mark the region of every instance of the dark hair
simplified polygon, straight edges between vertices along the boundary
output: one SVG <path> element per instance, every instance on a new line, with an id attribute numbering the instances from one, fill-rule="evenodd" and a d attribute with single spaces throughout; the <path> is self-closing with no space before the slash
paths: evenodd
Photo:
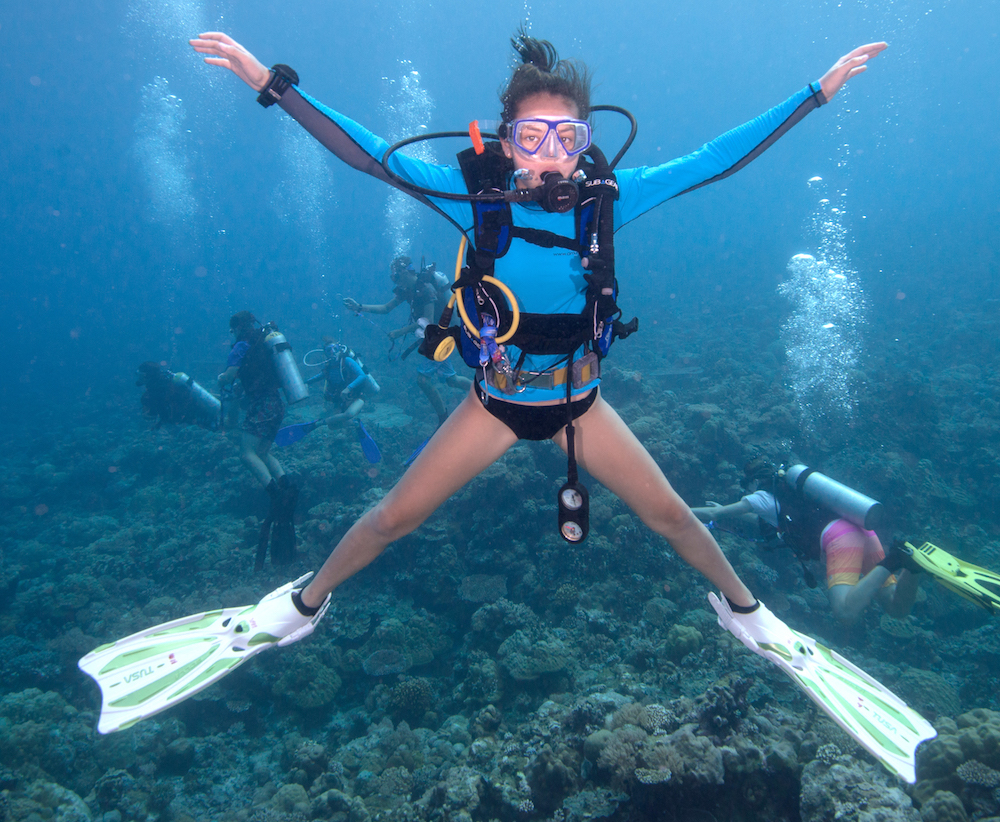
<path id="1" fill-rule="evenodd" d="M 580 118 L 586 119 L 590 113 L 591 77 L 586 65 L 572 60 L 560 60 L 554 46 L 546 40 L 538 40 L 528 35 L 523 25 L 511 40 L 511 44 L 523 62 L 515 69 L 508 84 L 500 91 L 500 98 L 503 106 L 502 123 L 513 123 L 518 107 L 523 100 L 536 94 L 548 94 L 565 98 L 575 104 Z"/>
<path id="2" fill-rule="evenodd" d="M 259 324 L 255 316 L 249 310 L 245 310 L 235 313 L 230 319 L 229 325 L 231 330 L 236 332 L 236 337 L 238 341 L 248 339 L 249 337 Z"/>
<path id="3" fill-rule="evenodd" d="M 393 278 L 397 276 L 408 269 L 412 269 L 412 259 L 406 255 L 400 255 L 393 259 L 390 266 Z"/>
<path id="4" fill-rule="evenodd" d="M 145 361 L 138 366 L 137 373 L 139 378 L 136 383 L 136 386 L 144 385 L 150 382 L 163 372 L 163 367 L 160 362 L 152 361 Z"/>

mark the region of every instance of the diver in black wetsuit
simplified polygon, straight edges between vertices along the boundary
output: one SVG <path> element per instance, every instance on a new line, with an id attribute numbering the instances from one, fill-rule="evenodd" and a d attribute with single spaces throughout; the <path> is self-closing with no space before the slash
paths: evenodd
<path id="1" fill-rule="evenodd" d="M 268 330 L 260 324 L 251 312 L 243 310 L 233 315 L 230 320 L 230 332 L 236 337 L 223 372 L 218 378 L 219 386 L 226 389 L 238 378 L 250 403 L 242 424 L 241 457 L 267 492 L 270 499 L 270 511 L 262 525 L 256 566 L 260 569 L 270 540 L 272 564 L 287 565 L 295 558 L 294 512 L 299 489 L 289 481 L 282 466 L 269 450 L 285 414 L 285 406 L 279 392 L 279 383 L 270 352 L 264 341 Z"/>
<path id="2" fill-rule="evenodd" d="M 221 406 L 219 400 L 209 393 L 190 377 L 182 372 L 174 373 L 158 362 L 146 361 L 139 366 L 136 386 L 145 388 L 140 400 L 146 416 L 157 417 L 156 428 L 164 423 L 177 424 L 193 424 L 211 431 L 217 430 L 221 424 Z"/>

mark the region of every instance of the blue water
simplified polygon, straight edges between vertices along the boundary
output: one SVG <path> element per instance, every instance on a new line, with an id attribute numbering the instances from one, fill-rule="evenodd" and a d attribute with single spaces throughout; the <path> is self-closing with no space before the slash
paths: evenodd
<path id="1" fill-rule="evenodd" d="M 385 189 L 297 146 L 293 128 L 276 109 L 264 113 L 237 79 L 201 65 L 184 40 L 196 28 L 225 28 L 268 61 L 294 63 L 308 92 L 386 134 L 394 126 L 383 119 L 386 80 L 400 77 L 402 60 L 410 61 L 435 102 L 428 128 L 459 128 L 470 119 L 496 117 L 495 90 L 508 72 L 508 35 L 525 16 L 534 31 L 556 41 L 564 55 L 585 58 L 597 77 L 597 100 L 627 105 L 638 117 L 641 131 L 627 163 L 652 163 L 681 154 L 787 96 L 856 44 L 884 37 L 891 47 L 827 109 L 815 114 L 736 179 L 664 207 L 621 235 L 622 269 L 650 275 L 642 297 L 654 309 L 668 294 L 712 308 L 720 288 L 770 292 L 793 254 L 804 250 L 803 225 L 813 205 L 805 182 L 815 174 L 849 195 L 852 253 L 873 305 L 872 323 L 892 322 L 906 293 L 905 309 L 933 316 L 943 304 L 996 297 L 997 131 L 993 122 L 997 3 L 691 3 L 665 10 L 660 4 L 473 4 L 299 4 L 293 9 L 257 3 L 31 4 L 5 14 L 0 29 L 8 77 L 0 263 L 10 326 L 3 419 L 20 418 L 25 408 L 71 407 L 87 393 L 125 397 L 132 365 L 153 350 L 181 360 L 219 358 L 226 340 L 225 315 L 246 305 L 308 334 L 325 322 L 322 291 L 376 299 L 393 245 L 384 232 Z M 158 207 L 167 178 L 150 179 L 145 101 L 158 77 L 177 99 L 172 135 L 161 135 L 161 148 L 173 155 L 184 217 Z M 442 222 L 427 215 L 411 231 L 429 257 L 451 258 L 454 238 Z"/>
<path id="2" fill-rule="evenodd" d="M 1000 73 L 1000 0 L 604 2 L 215 2 L 208 0 L 67 3 L 43 0 L 0 11 L 5 110 L 0 172 L 0 293 L 6 321 L 0 423 L 3 444 L 0 640 L 5 647 L 0 695 L 0 820 L 16 819 L 57 782 L 86 801 L 95 819 L 157 819 L 153 798 L 131 801 L 120 768 L 144 786 L 169 782 L 187 819 L 261 811 L 279 785 L 328 785 L 384 811 L 387 795 L 417 797 L 459 765 L 498 770 L 473 819 L 625 818 L 708 819 L 745 802 L 747 819 L 821 819 L 794 792 L 843 752 L 873 785 L 886 778 L 829 723 L 817 725 L 803 696 L 721 637 L 704 603 L 703 583 L 593 482 L 591 539 L 573 552 L 554 537 L 552 499 L 566 466 L 549 446 L 521 446 L 347 587 L 316 637 L 164 718 L 105 740 L 92 734 L 96 693 L 72 663 L 97 642 L 205 607 L 251 602 L 282 580 L 247 575 L 263 499 L 238 461 L 235 442 L 193 429 L 151 431 L 140 413 L 134 370 L 141 361 L 159 360 L 213 388 L 230 346 L 228 316 L 242 308 L 278 322 L 300 356 L 332 333 L 359 351 L 382 386 L 382 416 L 366 420 L 384 456 L 378 467 L 363 461 L 352 430 L 339 439 L 322 427 L 281 456 L 303 480 L 300 537 L 308 568 L 323 560 L 334 539 L 402 473 L 404 460 L 434 429 L 429 407 L 413 386 L 414 362 L 389 361 L 385 334 L 405 318 L 351 315 L 341 298 L 376 304 L 390 299 L 389 260 L 403 252 L 451 270 L 459 236 L 449 224 L 330 157 L 275 106 L 265 111 L 233 74 L 203 64 L 186 42 L 203 30 L 225 30 L 267 63 L 292 64 L 306 92 L 389 138 L 498 117 L 497 91 L 513 66 L 508 39 L 521 23 L 594 71 L 595 101 L 629 107 L 640 131 L 622 166 L 653 165 L 681 155 L 789 97 L 855 46 L 884 38 L 890 46 L 841 92 L 735 177 L 668 203 L 618 233 L 616 252 L 624 318 L 639 315 L 643 332 L 615 348 L 606 393 L 688 502 L 729 501 L 744 489 L 739 466 L 756 451 L 811 461 L 886 503 L 890 536 L 935 540 L 975 562 L 1000 567 L 1000 483 L 995 470 L 1000 429 L 1000 162 L 995 79 Z M 719 538 L 740 573 L 796 626 L 820 635 L 898 687 L 947 733 L 960 711 L 999 708 L 995 622 L 929 582 L 907 628 L 881 622 L 875 607 L 855 632 L 832 626 L 824 596 L 804 586 L 796 562 L 724 535 Z M 606 684 L 603 667 L 633 702 L 669 704 L 677 734 L 685 715 L 721 748 L 733 739 L 794 738 L 798 763 L 775 748 L 743 773 L 727 765 L 729 795 L 701 771 L 665 799 L 582 754 L 584 740 L 621 706 L 585 700 Z M 499 638 L 520 621 L 579 654 L 574 673 L 500 685 Z M 397 678 L 364 674 L 362 661 L 402 634 L 425 652 L 409 672 L 435 690 L 432 708 L 420 716 L 400 710 Z M 998 809 L 997 800 L 950 766 L 917 783 L 917 805 L 948 789 L 971 809 Z M 342 677 L 338 700 L 315 708 L 292 699 L 315 667 Z M 324 744 L 333 764 L 316 780 L 296 735 Z M 597 115 L 594 140 L 615 151 L 626 132 L 612 115 Z M 506 613 L 460 593 L 477 586 L 509 589 Z M 182 736 L 203 751 L 197 765 L 163 748 Z M 772 733 L 740 726 L 748 706 L 771 721 Z M 464 799 L 419 810 L 420 815 L 454 819 Z M 324 412 L 318 400 L 287 419 L 297 423 Z M 463 144 L 425 146 L 442 163 Z M 566 757 L 547 771 L 546 744 Z M 532 791 L 518 793 L 518 768 L 527 772 Z M 495 701 L 504 718 L 499 732 L 487 706 Z M 753 793 L 794 797 L 782 807 Z M 985 752 L 981 762 L 1000 771 L 1000 757 Z M 466 747 L 487 739 L 477 761 Z M 721 672 L 737 679 L 711 690 Z"/>

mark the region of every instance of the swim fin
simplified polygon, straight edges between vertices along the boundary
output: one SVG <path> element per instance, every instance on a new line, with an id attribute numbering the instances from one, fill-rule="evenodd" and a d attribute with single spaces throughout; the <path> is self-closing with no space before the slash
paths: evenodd
<path id="1" fill-rule="evenodd" d="M 879 682 L 829 648 L 781 623 L 782 628 L 789 632 L 785 645 L 780 641 L 748 644 L 737 632 L 731 609 L 711 593 L 708 598 L 719 615 L 721 625 L 732 632 L 753 650 L 773 663 L 792 679 L 828 716 L 888 769 L 911 784 L 915 782 L 915 753 L 920 743 L 937 735 L 931 724 Z"/>
<path id="2" fill-rule="evenodd" d="M 273 441 L 275 446 L 282 447 L 287 446 L 299 441 L 322 424 L 322 420 L 317 419 L 312 421 L 285 426 L 279 429 L 275 436 Z"/>
<path id="3" fill-rule="evenodd" d="M 378 463 L 381 459 L 380 451 L 376 443 L 360 420 L 356 420 L 358 427 L 358 439 L 365 457 L 369 463 L 373 464 Z"/>
<path id="4" fill-rule="evenodd" d="M 916 548 L 907 541 L 905 548 L 911 552 L 913 560 L 925 571 L 947 588 L 985 609 L 994 613 L 1000 611 L 1000 574 L 966 562 L 927 542 Z"/>
<path id="5" fill-rule="evenodd" d="M 271 561 L 274 566 L 286 566 L 295 560 L 296 535 L 294 521 L 294 513 L 297 502 L 299 491 L 298 487 L 289 481 L 286 474 L 279 481 L 281 495 L 271 531 Z"/>
<path id="6" fill-rule="evenodd" d="M 97 730 L 103 734 L 123 730 L 180 702 L 206 688 L 260 652 L 276 645 L 284 646 L 308 636 L 325 613 L 330 603 L 329 595 L 314 617 L 300 614 L 292 601 L 291 592 L 303 588 L 312 572 L 269 593 L 257 605 L 215 610 L 196 614 L 153 627 L 97 648 L 79 660 L 79 668 L 96 681 L 102 693 L 102 708 Z"/>
<path id="7" fill-rule="evenodd" d="M 403 463 L 403 467 L 408 467 L 419 455 L 430 440 L 432 438 L 427 437 L 423 442 L 419 444 L 415 450 L 409 455 Z"/>
<path id="8" fill-rule="evenodd" d="M 915 752 L 920 743 L 938 735 L 930 723 L 879 682 L 838 654 L 810 637 L 793 630 L 802 644 L 802 652 L 808 662 L 803 668 L 796 668 L 790 661 L 776 663 L 825 713 L 888 769 L 911 784 L 915 782 Z"/>

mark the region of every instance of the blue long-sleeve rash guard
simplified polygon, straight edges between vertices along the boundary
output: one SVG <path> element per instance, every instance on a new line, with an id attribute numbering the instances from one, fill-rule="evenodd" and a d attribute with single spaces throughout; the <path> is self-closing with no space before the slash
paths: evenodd
<path id="1" fill-rule="evenodd" d="M 308 378 L 305 382 L 311 383 L 324 378 L 328 381 L 327 393 L 345 388 L 352 390 L 359 389 L 370 377 L 355 359 L 346 356 L 341 360 L 332 360 L 328 362 L 322 371 Z"/>
<path id="2" fill-rule="evenodd" d="M 707 143 L 692 153 L 657 166 L 616 170 L 620 194 L 614 208 L 616 230 L 667 200 L 734 174 L 762 153 L 808 113 L 826 102 L 819 83 L 815 81 L 769 111 Z M 495 261 L 495 276 L 509 286 L 518 299 L 520 310 L 535 313 L 579 313 L 584 309 L 586 284 L 579 254 L 563 248 L 543 248 L 515 238 L 508 253 Z M 318 102 L 293 86 L 281 96 L 280 106 L 335 155 L 349 165 L 392 185 L 380 162 L 390 144 L 352 120 Z M 460 169 L 427 163 L 397 152 L 389 159 L 393 171 L 404 179 L 424 188 L 450 193 L 468 193 Z M 552 214 L 531 203 L 511 205 L 514 225 L 549 231 L 570 238 L 575 238 L 574 213 Z M 472 224 L 470 203 L 407 193 L 447 214 L 460 225 Z M 565 388 L 541 389 L 530 386 L 515 398 L 520 402 L 538 402 L 565 397 Z M 528 371 L 543 371 L 553 366 L 553 356 L 527 356 L 522 367 Z M 520 352 L 510 345 L 510 362 L 517 362 Z M 589 392 L 595 383 L 591 383 L 573 393 Z"/>

